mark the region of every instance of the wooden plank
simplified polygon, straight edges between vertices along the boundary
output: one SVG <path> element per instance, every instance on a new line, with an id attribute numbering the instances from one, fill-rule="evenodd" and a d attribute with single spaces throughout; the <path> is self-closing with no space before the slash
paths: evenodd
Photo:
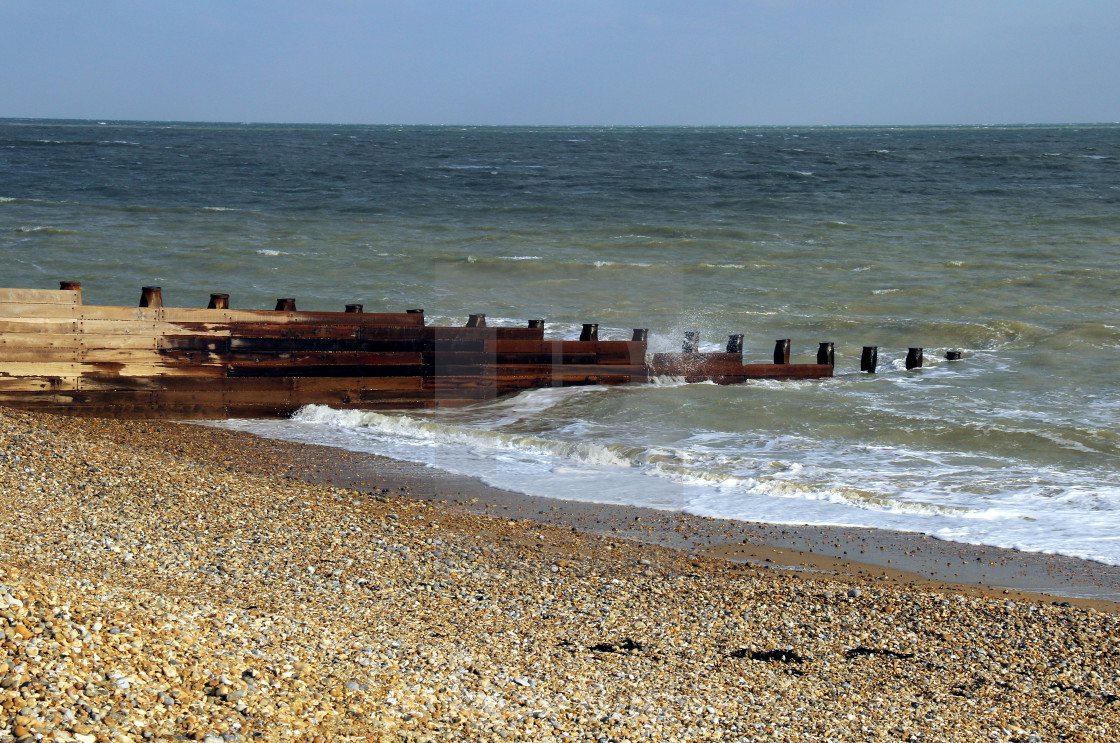
<path id="1" fill-rule="evenodd" d="M 161 334 L 160 324 L 154 321 L 141 320 L 131 321 L 95 319 L 78 320 L 77 327 L 77 332 L 94 335 L 125 336 L 142 336 L 154 338 Z"/>
<path id="2" fill-rule="evenodd" d="M 297 378 L 293 379 L 294 388 L 297 392 L 310 394 L 343 386 L 349 389 L 356 389 L 361 391 L 374 390 L 419 391 L 423 389 L 423 380 L 420 375 L 410 376 L 382 377 L 378 378 L 363 377 L 347 378 Z"/>
<path id="3" fill-rule="evenodd" d="M 163 308 L 123 307 L 97 306 L 80 306 L 78 309 L 78 320 L 157 323 L 162 321 Z"/>
<path id="4" fill-rule="evenodd" d="M 699 376 L 743 374 L 742 354 L 715 353 L 709 354 L 660 353 L 652 355 L 650 367 L 652 374 L 656 376 Z"/>
<path id="5" fill-rule="evenodd" d="M 137 363 L 149 365 L 170 363 L 168 357 L 161 354 L 159 350 L 153 347 L 149 348 L 82 348 L 78 350 L 77 360 L 87 363 Z M 193 363 L 202 363 L 197 360 Z"/>
<path id="6" fill-rule="evenodd" d="M 230 338 L 226 345 L 229 351 L 252 353 L 348 352 L 384 352 L 388 353 L 403 352 L 419 352 L 423 350 L 423 342 L 418 339 L 368 339 L 346 338 L 329 339 L 315 338 L 267 338 L 238 336 Z M 164 345 L 169 348 L 196 348 L 205 345 L 204 342 L 191 340 L 177 336 L 166 336 Z"/>
<path id="7" fill-rule="evenodd" d="M 743 367 L 745 376 L 749 379 L 808 379 L 829 378 L 833 376 L 834 366 L 826 364 L 748 364 Z"/>
<path id="8" fill-rule="evenodd" d="M 52 347 L 42 347 L 8 346 L 0 343 L 0 371 L 10 362 L 55 362 L 64 361 L 71 362 L 78 361 L 79 349 L 71 347 L 69 348 L 56 346 Z"/>
<path id="9" fill-rule="evenodd" d="M 101 336 L 66 332 L 68 333 L 0 333 L 0 354 L 6 349 L 92 349 L 96 348 L 109 349 L 148 349 L 155 350 L 157 346 L 155 337 L 119 336 Z"/>
<path id="10" fill-rule="evenodd" d="M 356 367 L 418 365 L 422 364 L 422 354 L 418 351 L 410 352 L 388 352 L 368 353 L 346 352 L 261 354 L 231 352 L 214 355 L 221 363 L 238 366 L 275 367 L 299 367 L 333 365 Z M 179 354 L 192 352 L 165 352 L 165 357 L 177 358 Z"/>
<path id="11" fill-rule="evenodd" d="M 30 376 L 14 377 L 6 376 L 0 370 L 0 390 L 6 393 L 13 392 L 36 392 L 66 390 L 74 390 L 78 388 L 78 378 L 74 376 L 63 377 L 39 376 Z"/>
<path id="12" fill-rule="evenodd" d="M 22 318 L 18 319 L 0 319 L 0 334 L 16 333 L 25 334 L 40 334 L 73 333 L 78 331 L 78 322 L 74 320 L 68 320 L 60 318 Z"/>
<path id="13" fill-rule="evenodd" d="M 644 364 L 648 346 L 645 342 L 625 341 L 607 341 L 598 343 L 598 356 L 597 363 L 607 365 L 622 364 Z"/>
<path id="14" fill-rule="evenodd" d="M 414 376 L 423 374 L 423 367 L 419 365 L 363 365 L 327 364 L 296 366 L 249 364 L 231 364 L 225 366 L 226 375 L 231 378 L 250 377 L 353 377 Z"/>
<path id="15" fill-rule="evenodd" d="M 74 304 L 43 304 L 6 302 L 0 304 L 0 318 L 25 319 L 33 318 L 50 319 L 59 319 L 76 318 L 82 306 Z"/>
<path id="16" fill-rule="evenodd" d="M 0 304 L 57 304 L 70 305 L 81 304 L 80 292 L 73 290 L 51 290 L 8 288 L 0 288 Z"/>
<path id="17" fill-rule="evenodd" d="M 46 334 L 37 333 L 2 333 L 0 337 L 0 355 L 8 350 L 23 349 L 41 350 L 50 349 L 77 349 L 81 347 L 81 336 L 74 333 Z"/>

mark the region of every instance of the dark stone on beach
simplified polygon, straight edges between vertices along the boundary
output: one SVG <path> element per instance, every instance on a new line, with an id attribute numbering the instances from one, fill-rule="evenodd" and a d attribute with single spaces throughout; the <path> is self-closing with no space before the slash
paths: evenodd
<path id="1" fill-rule="evenodd" d="M 864 656 L 881 656 L 902 659 L 914 658 L 914 653 L 902 653 L 885 649 L 872 648 L 864 646 L 859 646 L 849 649 L 845 653 L 847 659 Z"/>
<path id="2" fill-rule="evenodd" d="M 596 652 L 610 652 L 614 653 L 627 652 L 640 652 L 646 649 L 644 645 L 627 637 L 620 643 L 602 643 L 591 646 L 590 649 Z"/>
<path id="3" fill-rule="evenodd" d="M 770 662 L 794 663 L 799 664 L 804 662 L 804 658 L 799 654 L 793 651 L 777 649 L 761 651 L 755 651 L 743 648 L 730 653 L 729 657 L 736 658 L 747 658 L 754 660 Z"/>

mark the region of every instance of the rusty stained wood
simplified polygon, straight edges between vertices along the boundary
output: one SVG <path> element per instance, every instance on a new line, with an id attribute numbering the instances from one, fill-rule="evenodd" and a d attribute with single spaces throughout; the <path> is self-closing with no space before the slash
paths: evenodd
<path id="1" fill-rule="evenodd" d="M 145 417 L 219 418 L 240 415 L 287 415 L 306 404 L 375 409 L 420 408 L 465 405 L 530 388 L 644 382 L 656 373 L 731 384 L 751 378 L 813 378 L 832 375 L 831 365 L 742 365 L 742 354 L 656 354 L 647 367 L 645 341 L 545 340 L 543 327 L 427 327 L 422 313 L 313 312 L 152 307 L 102 307 L 81 305 L 79 291 L 0 290 L 0 403 L 89 415 Z"/>

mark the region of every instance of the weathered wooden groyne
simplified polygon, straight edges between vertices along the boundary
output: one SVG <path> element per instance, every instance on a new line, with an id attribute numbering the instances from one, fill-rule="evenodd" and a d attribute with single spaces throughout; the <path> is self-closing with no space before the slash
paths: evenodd
<path id="1" fill-rule="evenodd" d="M 526 328 L 488 327 L 484 315 L 471 315 L 464 327 L 428 326 L 420 309 L 397 313 L 369 313 L 360 305 L 347 305 L 344 312 L 298 311 L 293 299 L 280 298 L 274 310 L 230 310 L 228 294 L 212 294 L 208 308 L 164 307 L 160 287 L 144 287 L 137 308 L 83 305 L 79 282 L 60 282 L 60 290 L 0 289 L 0 405 L 34 408 L 75 415 L 126 418 L 214 419 L 236 417 L 283 417 L 310 403 L 343 408 L 402 409 L 465 405 L 528 389 L 561 386 L 640 383 L 666 376 L 731 385 L 751 379 L 811 379 L 833 376 L 831 344 L 822 344 L 816 364 L 790 364 L 788 340 L 776 343 L 773 364 L 743 364 L 742 335 L 729 338 L 727 353 L 700 353 L 697 334 L 687 335 L 682 352 L 647 354 L 647 329 L 636 329 L 631 340 L 599 340 L 597 324 L 585 324 L 579 340 L 545 340 L 543 320 L 529 320 Z"/>

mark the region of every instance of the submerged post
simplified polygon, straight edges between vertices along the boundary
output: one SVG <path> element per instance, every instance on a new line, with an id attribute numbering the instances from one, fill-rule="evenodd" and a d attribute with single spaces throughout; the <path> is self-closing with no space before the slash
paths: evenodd
<path id="1" fill-rule="evenodd" d="M 726 353 L 742 353 L 744 334 L 730 334 L 726 349 Z"/>
<path id="2" fill-rule="evenodd" d="M 276 302 L 275 311 L 296 311 L 296 298 L 278 298 Z"/>
<path id="3" fill-rule="evenodd" d="M 780 339 L 775 342 L 774 357 L 774 364 L 790 364 L 790 353 L 791 339 Z"/>
<path id="4" fill-rule="evenodd" d="M 962 352 L 959 350 L 951 350 L 946 353 L 945 359 L 949 361 L 956 361 L 962 359 Z"/>
<path id="5" fill-rule="evenodd" d="M 211 293 L 209 303 L 208 301 L 207 309 L 229 309 L 229 294 L 225 293 Z"/>
<path id="6" fill-rule="evenodd" d="M 529 320 L 527 326 L 530 329 L 543 329 L 545 325 L 545 321 L 542 319 L 536 319 L 532 320 Z"/>
<path id="7" fill-rule="evenodd" d="M 861 358 L 861 371 L 873 374 L 876 372 L 877 364 L 877 355 L 878 347 L 874 346 L 864 346 Z"/>
<path id="8" fill-rule="evenodd" d="M 831 366 L 835 366 L 835 359 L 834 342 L 820 342 L 817 355 L 817 364 L 826 364 Z"/>
<path id="9" fill-rule="evenodd" d="M 345 313 L 359 314 L 363 313 L 364 309 L 364 304 L 345 304 Z"/>
<path id="10" fill-rule="evenodd" d="M 909 370 L 916 368 L 921 368 L 923 365 L 924 348 L 910 347 L 908 351 L 905 363 L 906 369 Z"/>
<path id="11" fill-rule="evenodd" d="M 478 313 L 480 314 L 470 314 L 465 327 L 486 327 L 486 318 L 485 314 Z"/>
<path id="12" fill-rule="evenodd" d="M 139 303 L 139 307 L 159 308 L 163 306 L 161 291 L 161 287 L 157 286 L 142 287 L 142 294 Z"/>
<path id="13" fill-rule="evenodd" d="M 682 344 L 682 352 L 687 354 L 698 353 L 699 351 L 699 331 L 686 331 L 684 340 Z"/>
<path id="14" fill-rule="evenodd" d="M 579 339 L 581 341 L 598 341 L 598 323 L 583 323 L 582 330 Z"/>
<path id="15" fill-rule="evenodd" d="M 647 342 L 648 336 L 648 329 L 637 329 L 633 329 L 632 342 Z"/>

